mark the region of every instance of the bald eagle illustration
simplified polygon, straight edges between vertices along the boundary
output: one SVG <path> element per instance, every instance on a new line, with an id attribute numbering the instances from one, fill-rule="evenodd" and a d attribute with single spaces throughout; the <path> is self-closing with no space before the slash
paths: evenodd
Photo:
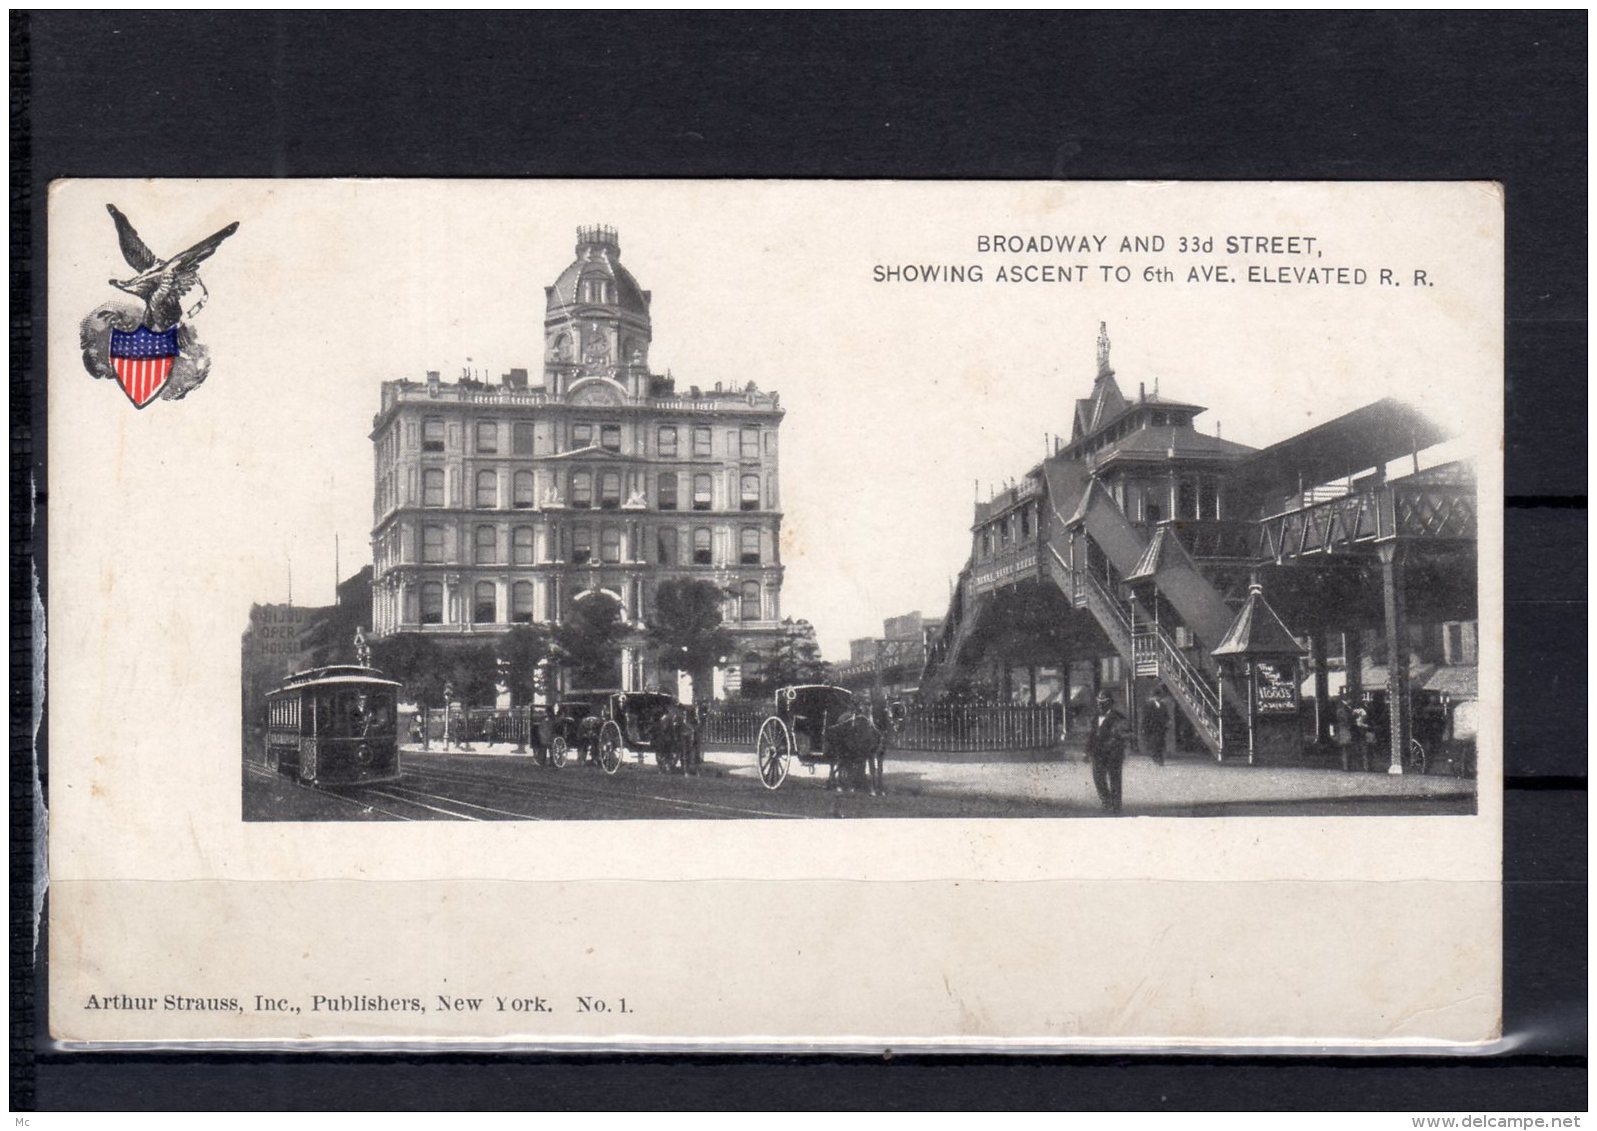
<path id="1" fill-rule="evenodd" d="M 150 250 L 125 216 L 111 203 L 107 208 L 116 225 L 120 247 L 125 260 L 138 273 L 125 280 L 109 279 L 111 285 L 141 300 L 146 305 L 142 321 L 152 332 L 162 332 L 179 323 L 183 316 L 182 298 L 196 286 L 205 291 L 198 275 L 198 265 L 213 254 L 222 242 L 236 231 L 239 225 L 236 221 L 181 252 L 163 260 Z"/>

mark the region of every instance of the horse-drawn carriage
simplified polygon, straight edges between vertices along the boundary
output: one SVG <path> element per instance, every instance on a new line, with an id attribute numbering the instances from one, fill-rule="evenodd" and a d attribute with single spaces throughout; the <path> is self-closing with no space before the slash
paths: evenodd
<path id="1" fill-rule="evenodd" d="M 862 781 L 872 794 L 883 792 L 882 763 L 886 743 L 884 734 L 871 716 L 869 705 L 858 703 L 852 691 L 830 685 L 799 685 L 778 688 L 774 696 L 774 713 L 763 721 L 757 737 L 758 768 L 762 783 L 772 791 L 780 787 L 787 776 L 793 756 L 812 770 L 817 763 L 829 764 L 828 788 L 848 788 Z"/>
<path id="2" fill-rule="evenodd" d="M 576 751 L 582 762 L 596 762 L 606 774 L 616 775 L 625 756 L 631 753 L 642 763 L 647 752 L 653 752 L 662 773 L 675 769 L 695 773 L 703 757 L 693 710 L 679 704 L 673 696 L 652 692 L 630 692 L 608 689 L 571 691 L 563 695 L 550 716 L 549 761 L 556 769 L 564 766 L 571 751 Z"/>

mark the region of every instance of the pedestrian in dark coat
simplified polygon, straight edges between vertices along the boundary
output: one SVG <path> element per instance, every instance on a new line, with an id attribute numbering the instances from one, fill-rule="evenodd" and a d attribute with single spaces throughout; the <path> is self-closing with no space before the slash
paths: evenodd
<path id="1" fill-rule="evenodd" d="M 1113 812 L 1121 811 L 1122 789 L 1122 769 L 1129 738 L 1129 729 L 1125 717 L 1114 708 L 1113 700 L 1107 692 L 1101 692 L 1096 699 L 1097 711 L 1088 736 L 1086 745 L 1088 758 L 1091 762 L 1094 784 L 1104 808 Z"/>
<path id="2" fill-rule="evenodd" d="M 1156 691 L 1147 702 L 1144 723 L 1144 740 L 1147 744 L 1149 754 L 1156 764 L 1163 765 L 1165 761 L 1165 746 L 1169 723 L 1168 708 L 1160 694 Z"/>

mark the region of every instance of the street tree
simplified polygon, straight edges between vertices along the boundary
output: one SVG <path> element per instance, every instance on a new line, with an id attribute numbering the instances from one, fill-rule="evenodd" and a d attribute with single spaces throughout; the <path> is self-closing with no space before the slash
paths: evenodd
<path id="1" fill-rule="evenodd" d="M 785 618 L 781 625 L 772 650 L 765 663 L 761 677 L 757 680 L 745 680 L 744 693 L 745 697 L 760 698 L 780 687 L 797 684 L 831 682 L 831 665 L 822 658 L 813 625 L 804 619 Z"/>
<path id="2" fill-rule="evenodd" d="M 401 683 L 407 696 L 423 707 L 443 704 L 443 684 L 447 676 L 442 649 L 434 638 L 418 633 L 399 633 L 372 642 L 373 665 L 389 677 Z"/>
<path id="3" fill-rule="evenodd" d="M 501 662 L 500 673 L 505 680 L 514 706 L 523 706 L 531 702 L 541 662 L 552 657 L 553 639 L 548 630 L 540 625 L 516 625 L 500 641 L 497 654 Z"/>
<path id="4" fill-rule="evenodd" d="M 710 697 L 712 669 L 732 653 L 736 641 L 723 626 L 723 608 L 726 592 L 706 580 L 681 579 L 662 582 L 658 588 L 647 635 L 656 659 L 663 669 L 687 672 L 692 677 L 695 699 L 702 702 Z"/>
<path id="5" fill-rule="evenodd" d="M 574 603 L 569 613 L 555 629 L 554 640 L 557 647 L 559 660 L 577 686 L 594 687 L 618 686 L 621 643 L 629 630 L 622 618 L 620 602 L 604 593 L 594 593 Z"/>

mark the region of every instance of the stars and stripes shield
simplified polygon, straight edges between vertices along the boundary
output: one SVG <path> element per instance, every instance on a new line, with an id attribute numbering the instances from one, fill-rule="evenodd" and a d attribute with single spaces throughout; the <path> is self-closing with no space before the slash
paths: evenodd
<path id="1" fill-rule="evenodd" d="M 142 325 L 132 333 L 113 329 L 110 336 L 109 355 L 121 386 L 136 408 L 143 408 L 165 386 L 179 352 L 176 327 L 157 333 Z"/>

